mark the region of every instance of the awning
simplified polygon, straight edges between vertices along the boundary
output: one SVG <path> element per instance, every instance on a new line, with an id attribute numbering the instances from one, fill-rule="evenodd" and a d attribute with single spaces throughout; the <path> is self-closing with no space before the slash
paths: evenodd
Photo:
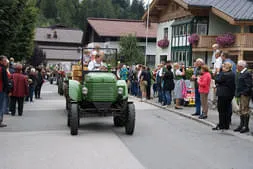
<path id="1" fill-rule="evenodd" d="M 194 17 L 189 17 L 187 18 L 175 20 L 171 26 L 174 26 L 186 24 L 192 22 L 192 21 Z"/>

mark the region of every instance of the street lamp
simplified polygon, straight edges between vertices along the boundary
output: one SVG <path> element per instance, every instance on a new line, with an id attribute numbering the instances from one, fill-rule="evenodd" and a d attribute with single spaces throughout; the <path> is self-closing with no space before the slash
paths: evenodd
<path id="1" fill-rule="evenodd" d="M 148 0 L 148 9 L 147 14 L 146 29 L 146 41 L 145 56 L 145 67 L 147 64 L 147 55 L 148 41 L 149 26 L 149 20 L 150 6 L 150 2 L 149 4 L 150 0 Z"/>

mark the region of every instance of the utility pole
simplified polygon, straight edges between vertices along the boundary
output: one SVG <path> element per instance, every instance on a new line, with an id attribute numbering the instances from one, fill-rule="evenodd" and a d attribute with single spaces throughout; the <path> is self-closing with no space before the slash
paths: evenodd
<path id="1" fill-rule="evenodd" d="M 150 2 L 149 4 L 150 0 L 148 0 L 148 9 L 147 13 L 146 28 L 146 39 L 145 54 L 145 67 L 147 64 L 147 55 L 148 41 L 149 26 L 149 17 L 150 13 L 149 15 L 150 11 Z"/>

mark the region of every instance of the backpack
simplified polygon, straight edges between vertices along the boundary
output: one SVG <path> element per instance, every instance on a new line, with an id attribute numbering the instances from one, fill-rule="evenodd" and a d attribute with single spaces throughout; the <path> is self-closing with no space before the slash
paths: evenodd
<path id="1" fill-rule="evenodd" d="M 8 93 L 12 92 L 14 87 L 14 83 L 12 78 L 10 79 L 8 79 L 8 86 L 7 87 Z"/>

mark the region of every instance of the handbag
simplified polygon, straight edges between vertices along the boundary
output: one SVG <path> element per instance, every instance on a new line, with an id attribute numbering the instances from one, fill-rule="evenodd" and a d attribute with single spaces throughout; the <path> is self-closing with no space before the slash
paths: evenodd
<path id="1" fill-rule="evenodd" d="M 232 111 L 236 113 L 239 112 L 240 109 L 238 104 L 237 103 L 235 96 L 232 101 Z"/>
<path id="2" fill-rule="evenodd" d="M 187 94 L 187 90 L 186 85 L 183 79 L 181 83 L 182 87 L 182 97 L 185 98 Z"/>

